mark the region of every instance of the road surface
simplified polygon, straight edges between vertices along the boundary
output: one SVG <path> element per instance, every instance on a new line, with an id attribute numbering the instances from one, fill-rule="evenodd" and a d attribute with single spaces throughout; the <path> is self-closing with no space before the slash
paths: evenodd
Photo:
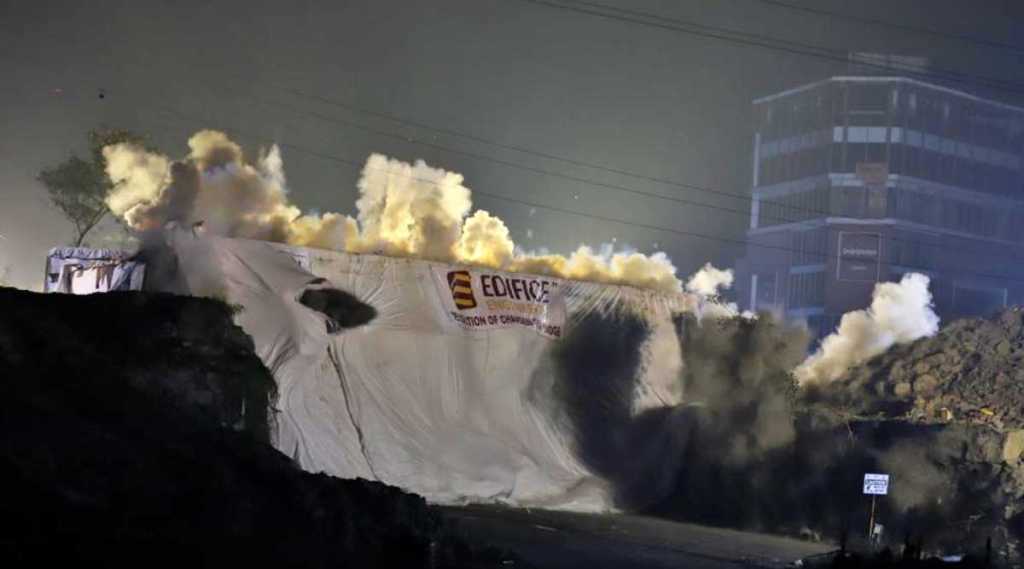
<path id="1" fill-rule="evenodd" d="M 593 568 L 616 567 L 655 568 L 682 567 L 700 569 L 753 567 L 780 568 L 799 558 L 833 550 L 835 546 L 774 536 L 674 522 L 652 518 L 617 514 L 583 514 L 486 506 L 441 507 L 446 517 L 454 523 L 457 531 L 475 544 L 494 546 L 514 553 L 531 565 L 542 569 L 580 567 Z"/>

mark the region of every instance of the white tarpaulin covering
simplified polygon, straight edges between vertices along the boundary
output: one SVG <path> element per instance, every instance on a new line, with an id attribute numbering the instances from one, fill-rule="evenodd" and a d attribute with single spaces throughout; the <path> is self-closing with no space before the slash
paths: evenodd
<path id="1" fill-rule="evenodd" d="M 279 382 L 276 446 L 310 471 L 379 480 L 418 493 L 435 502 L 493 501 L 578 509 L 602 509 L 609 506 L 605 485 L 577 460 L 565 416 L 549 392 L 553 385 L 550 352 L 572 322 L 587 311 L 624 309 L 642 312 L 654 323 L 650 349 L 678 350 L 669 320 L 671 313 L 694 308 L 692 296 L 666 295 L 635 289 L 440 264 L 425 261 L 285 247 L 261 242 L 199 236 L 180 231 L 169 238 L 190 293 L 221 297 L 241 306 L 237 321 L 253 336 L 258 353 Z M 378 316 L 367 325 L 329 335 L 324 317 L 296 300 L 318 277 L 376 308 Z M 637 407 L 679 402 L 674 386 L 679 363 L 677 358 L 650 357 L 635 398 Z M 670 330 L 673 341 L 660 340 L 658 330 Z"/>
<path id="2" fill-rule="evenodd" d="M 44 292 L 58 292 L 76 294 L 88 294 L 119 290 L 141 290 L 143 285 L 145 270 L 144 264 L 132 259 L 129 253 L 106 249 L 95 249 L 66 247 L 50 249 L 47 259 Z"/>

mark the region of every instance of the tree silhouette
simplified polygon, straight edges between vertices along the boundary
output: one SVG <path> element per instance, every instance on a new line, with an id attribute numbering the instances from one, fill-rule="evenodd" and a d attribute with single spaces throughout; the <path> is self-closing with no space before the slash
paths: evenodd
<path id="1" fill-rule="evenodd" d="M 90 152 L 88 160 L 74 155 L 57 165 L 43 169 L 36 178 L 43 184 L 54 207 L 70 221 L 75 230 L 74 247 L 81 246 L 89 232 L 99 224 L 109 211 L 105 198 L 115 187 L 106 174 L 106 162 L 102 150 L 107 145 L 126 142 L 144 145 L 146 139 L 125 129 L 99 128 L 90 131 L 88 137 Z"/>

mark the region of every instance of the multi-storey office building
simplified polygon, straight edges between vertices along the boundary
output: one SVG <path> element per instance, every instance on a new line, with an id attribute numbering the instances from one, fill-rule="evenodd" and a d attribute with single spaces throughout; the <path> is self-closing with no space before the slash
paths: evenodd
<path id="1" fill-rule="evenodd" d="M 895 280 L 910 271 L 928 273 L 938 312 L 944 318 L 988 313 L 1024 298 L 1024 110 L 937 85 L 899 77 L 836 77 L 754 100 L 757 122 L 754 149 L 752 208 L 747 250 L 737 285 L 741 303 L 754 310 L 769 310 L 806 321 L 818 335 L 834 327 L 842 313 L 868 305 L 875 282 Z"/>

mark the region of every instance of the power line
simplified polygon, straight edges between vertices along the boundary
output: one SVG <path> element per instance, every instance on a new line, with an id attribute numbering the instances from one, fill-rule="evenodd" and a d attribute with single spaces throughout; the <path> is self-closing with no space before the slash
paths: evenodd
<path id="1" fill-rule="evenodd" d="M 396 133 L 381 130 L 333 116 L 297 108 L 282 102 L 257 97 L 244 92 L 233 93 L 261 104 L 284 109 L 293 113 L 333 122 L 372 134 L 419 145 L 541 175 L 560 178 L 578 183 L 691 206 L 715 210 L 738 215 L 748 220 L 751 212 L 644 191 L 617 184 L 607 183 L 542 168 L 538 168 L 490 156 L 462 150 L 439 144 L 420 140 Z M 827 217 L 832 216 L 832 212 L 790 205 L 769 200 L 761 200 L 760 205 L 776 205 L 791 212 L 806 212 Z M 632 175 L 639 178 L 667 183 L 701 191 L 707 191 L 735 197 L 740 197 L 728 192 L 697 186 L 684 185 L 680 183 L 623 171 L 627 175 Z M 933 248 L 946 247 L 942 244 L 894 237 L 890 237 L 889 241 Z M 759 219 L 779 221 L 783 224 L 804 222 L 810 220 L 762 214 Z M 509 146 L 522 152 L 558 158 L 523 147 Z M 601 169 L 603 167 L 576 160 L 564 159 L 574 164 Z M 402 120 L 383 113 L 368 112 L 398 121 Z M 407 121 L 415 126 L 428 129 L 433 128 L 428 126 Z M 482 142 L 492 143 L 486 139 L 467 134 Z M 210 89 L 218 88 L 207 82 L 204 87 Z M 222 91 L 232 92 L 229 88 L 219 87 Z M 324 102 L 329 99 L 316 97 Z M 484 196 L 485 192 L 474 190 Z M 435 131 L 445 132 L 442 128 Z M 494 142 L 499 146 L 503 144 Z"/>
<path id="2" fill-rule="evenodd" d="M 431 143 L 416 140 L 390 132 L 382 131 L 331 116 L 298 109 L 276 101 L 263 100 L 243 94 L 244 96 L 261 103 L 284 108 L 290 111 L 336 122 L 374 134 L 402 140 L 408 142 L 413 142 L 449 152 L 465 155 L 473 158 L 491 161 L 505 166 L 522 169 L 539 174 L 560 177 L 577 182 L 680 203 L 738 214 L 747 217 L 749 212 L 709 204 L 665 196 L 614 184 L 608 184 L 575 176 L 571 176 L 548 170 L 526 166 L 512 162 Z M 762 204 L 777 204 L 787 209 L 811 211 L 823 215 L 831 215 L 831 212 L 801 208 L 766 200 Z M 940 244 L 894 238 L 890 238 L 892 241 L 941 248 Z M 772 219 L 789 223 L 798 222 L 804 220 L 765 215 L 763 219 Z M 520 147 L 515 147 L 523 151 L 533 153 L 534 151 Z M 583 162 L 577 161 L 579 165 L 594 166 Z M 485 140 L 477 136 L 479 140 Z M 377 114 L 388 116 L 382 113 Z"/>
<path id="3" fill-rule="evenodd" d="M 682 183 L 672 180 L 604 166 L 534 150 L 526 147 L 499 142 L 461 131 L 428 125 L 424 123 L 378 111 L 364 109 L 338 100 L 293 89 L 289 89 L 293 94 L 358 113 L 374 116 L 422 129 L 429 130 L 531 155 L 579 166 L 663 184 L 741 199 L 746 203 L 750 203 L 751 196 L 745 197 L 718 189 Z M 834 215 L 832 211 L 797 206 L 763 198 L 759 203 L 761 207 L 774 205 L 790 212 L 792 216 L 759 214 L 759 220 L 777 221 L 783 224 L 804 222 L 810 219 L 798 217 L 797 213 L 806 213 L 818 216 L 830 217 Z M 737 210 L 709 204 L 683 201 L 691 205 L 730 212 L 747 217 L 751 214 L 748 210 Z M 935 248 L 943 247 L 942 244 L 924 241 L 891 237 L 892 242 L 918 245 Z M 571 177 L 571 180 L 618 190 L 621 186 Z M 545 175 L 564 177 L 561 173 L 545 171 Z M 643 195 L 650 195 L 664 199 L 672 199 L 665 196 L 643 192 Z M 640 191 L 630 188 L 625 188 L 629 192 Z"/>
<path id="4" fill-rule="evenodd" d="M 674 234 L 687 237 L 696 238 L 762 249 L 785 251 L 803 254 L 809 254 L 822 259 L 839 259 L 839 255 L 832 255 L 807 251 L 784 246 L 756 243 L 746 240 L 730 238 L 636 222 L 605 216 L 584 213 L 573 210 L 495 194 L 476 189 L 475 194 L 499 200 L 538 208 L 570 215 Z M 324 159 L 360 167 L 361 162 L 323 153 L 289 143 L 281 143 L 279 146 Z M 966 271 L 959 271 L 959 273 L 1007 281 L 1024 282 L 1024 280 L 1012 278 L 1008 276 Z M 906 265 L 900 265 L 906 268 L 922 270 L 928 272 L 939 269 Z M 250 134 L 238 129 L 231 129 L 256 138 L 263 138 L 262 136 Z M 579 181 L 590 184 L 591 180 L 579 179 Z M 202 125 L 207 126 L 208 121 L 203 121 Z M 388 136 L 399 136 L 389 132 Z M 432 182 L 428 179 L 419 181 Z M 511 166 L 516 167 L 515 163 L 510 163 Z"/>
<path id="5" fill-rule="evenodd" d="M 545 7 L 609 19 L 755 47 L 759 47 L 792 54 L 818 58 L 843 63 L 851 63 L 847 53 L 830 48 L 706 25 L 635 10 L 614 7 L 599 3 L 579 0 L 569 3 L 546 0 L 515 0 Z M 997 78 L 977 76 L 955 71 L 936 68 L 926 71 L 914 67 L 879 63 L 870 61 L 856 61 L 858 66 L 899 73 L 917 79 L 933 79 L 975 85 L 1018 94 L 1024 93 L 1024 84 Z"/>
<path id="6" fill-rule="evenodd" d="M 468 133 L 434 126 L 381 112 L 361 108 L 315 94 L 307 93 L 297 89 L 282 88 L 292 94 L 343 108 L 350 111 L 393 121 L 419 128 L 464 138 L 473 141 L 569 164 L 666 185 L 723 196 L 749 203 L 752 197 L 722 190 L 599 165 L 488 139 Z M 558 177 L 571 181 L 697 207 L 702 207 L 745 217 L 749 216 L 749 210 L 741 210 L 685 199 L 674 198 L 660 194 L 561 173 L 544 168 L 536 168 L 472 152 L 455 149 L 447 146 L 382 131 L 331 116 L 311 113 L 317 118 L 331 121 L 377 135 L 396 139 L 509 167 L 522 169 L 536 174 Z M 789 204 L 762 198 L 761 205 L 777 205 L 784 211 L 830 216 L 833 212 Z M 790 217 L 763 215 L 762 219 L 791 223 L 804 220 Z M 294 112 L 310 114 L 309 111 L 298 110 L 278 102 L 262 100 L 262 103 L 282 107 Z M 635 14 L 641 13 L 578 0 L 577 3 L 603 7 Z M 936 244 L 907 239 L 905 242 L 934 247 Z"/>
<path id="7" fill-rule="evenodd" d="M 814 57 L 819 57 L 843 63 L 855 63 L 860 66 L 887 71 L 895 71 L 921 78 L 934 78 L 941 81 L 950 81 L 967 84 L 975 84 L 1001 90 L 1008 90 L 1018 93 L 1024 92 L 1024 84 L 1006 79 L 973 75 L 953 70 L 933 67 L 926 70 L 914 65 L 904 65 L 866 60 L 851 61 L 848 52 L 819 45 L 804 43 L 725 28 L 711 26 L 640 11 L 620 8 L 586 0 L 561 0 L 574 4 L 587 6 L 596 9 L 622 13 L 632 17 L 666 21 L 681 26 L 687 26 L 722 34 L 731 34 L 738 37 L 761 42 L 774 42 L 775 46 L 765 46 L 776 50 L 781 46 L 802 50 L 799 54 Z M 529 2 L 539 1 L 549 5 L 553 3 L 549 0 L 521 0 Z"/>
<path id="8" fill-rule="evenodd" d="M 422 129 L 429 130 L 500 148 L 572 165 L 676 187 L 720 195 L 749 203 L 751 196 L 738 194 L 714 188 L 635 172 L 610 166 L 605 166 L 573 158 L 531 149 L 527 147 L 488 139 L 471 133 L 444 127 L 439 127 L 384 112 L 358 107 L 335 99 L 308 93 L 295 89 L 288 89 L 292 94 L 358 113 L 385 119 Z"/>
<path id="9" fill-rule="evenodd" d="M 204 88 L 222 90 L 258 103 L 285 110 L 293 113 L 331 122 L 374 135 L 430 148 L 540 175 L 559 178 L 577 183 L 690 206 L 709 209 L 737 215 L 745 219 L 749 219 L 749 210 L 740 210 L 728 207 L 636 189 L 621 185 L 568 174 L 545 168 L 531 166 L 508 160 L 478 153 L 375 128 L 331 115 L 305 109 L 300 109 L 283 102 L 259 97 L 242 91 L 235 91 L 229 88 L 215 86 L 209 83 L 203 83 Z M 621 170 L 622 174 L 652 181 L 657 181 L 688 189 L 710 192 L 735 198 L 740 198 L 748 204 L 751 198 L 745 198 L 725 191 L 629 173 Z M 555 160 L 560 160 L 577 165 L 612 171 L 613 170 L 571 159 L 566 159 L 520 147 L 512 147 L 521 152 L 540 156 Z M 789 223 L 795 221 L 787 217 L 764 216 L 768 219 Z M 472 139 L 498 146 L 510 146 L 473 136 Z M 419 128 L 431 129 L 431 127 L 419 124 L 413 124 Z M 793 206 L 783 206 L 790 210 L 801 209 Z M 316 97 L 322 101 L 327 101 L 322 97 Z M 812 212 L 820 215 L 826 212 Z M 411 121 L 404 121 L 412 125 Z"/>
<path id="10" fill-rule="evenodd" d="M 485 155 L 461 150 L 438 144 L 415 139 L 399 134 L 380 130 L 325 114 L 299 109 L 282 102 L 259 98 L 245 93 L 236 93 L 241 96 L 265 105 L 281 108 L 296 114 L 304 114 L 318 119 L 330 121 L 376 135 L 411 143 L 415 143 L 447 152 L 494 163 L 507 167 L 526 171 L 536 174 L 560 178 L 579 183 L 676 203 L 715 210 L 738 215 L 748 220 L 750 211 L 740 210 L 639 190 L 625 186 L 597 181 L 541 168 L 537 168 Z M 774 204 L 791 211 L 804 211 L 830 217 L 832 212 L 792 206 L 763 199 L 762 205 Z M 942 244 L 910 239 L 890 237 L 890 241 L 933 248 L 946 247 Z M 809 220 L 761 214 L 760 219 L 779 221 L 783 224 L 804 222 Z M 210 84 L 205 84 L 208 89 L 216 89 Z M 482 195 L 487 195 L 484 191 L 474 190 Z M 231 89 L 220 88 L 227 92 Z M 589 165 L 583 161 L 580 165 Z M 527 152 L 534 152 L 528 149 L 523 150 Z M 288 145 L 280 144 L 283 148 Z"/>
<path id="11" fill-rule="evenodd" d="M 826 253 L 812 252 L 785 246 L 757 243 L 746 240 L 731 238 L 637 222 L 629 221 L 613 217 L 585 213 L 569 209 L 501 195 L 475 189 L 473 193 L 498 200 L 584 218 L 668 233 L 675 235 L 755 248 L 803 254 L 808 255 L 824 260 L 828 259 L 841 260 L 839 256 Z M 363 169 L 367 168 L 363 162 L 348 158 L 321 152 L 291 143 L 277 142 L 280 147 L 323 159 Z M 999 275 L 969 271 L 955 271 L 962 274 L 1010 282 L 1024 282 L 1024 280 L 1004 275 Z M 163 111 L 168 112 L 183 120 L 207 126 L 213 121 L 203 118 L 192 117 L 169 107 L 162 107 Z M 263 139 L 267 142 L 272 142 L 261 135 L 233 127 L 226 129 L 256 139 Z M 904 268 L 920 270 L 926 272 L 939 271 L 944 269 L 911 265 L 899 265 Z M 411 178 L 426 183 L 436 184 L 435 180 L 413 177 Z"/>
<path id="12" fill-rule="evenodd" d="M 345 109 L 355 113 L 382 118 L 417 128 L 441 133 L 558 162 L 685 189 L 723 196 L 749 204 L 752 197 L 706 186 L 698 185 L 596 164 L 485 138 L 474 134 L 443 127 L 439 127 L 378 111 L 362 108 L 320 95 L 292 88 L 278 87 L 282 90 L 297 96 Z M 504 166 L 524 169 L 537 174 L 564 178 L 571 181 L 604 187 L 695 206 L 729 211 L 748 217 L 749 211 L 742 211 L 690 200 L 684 200 L 650 192 L 646 192 L 540 168 L 536 168 L 415 138 L 380 130 L 336 117 L 302 109 L 297 109 L 279 101 L 258 98 L 242 91 L 234 91 L 233 94 L 267 105 L 337 123 L 366 132 L 473 158 L 493 162 Z M 823 211 L 785 205 L 780 203 L 782 207 L 796 211 L 805 211 L 816 214 L 828 214 Z M 780 217 L 772 219 L 789 222 L 794 220 Z M 211 88 L 210 83 L 204 83 L 204 87 Z"/>
<path id="13" fill-rule="evenodd" d="M 580 212 L 575 210 L 497 194 L 480 190 L 473 190 L 473 195 L 480 195 L 498 200 L 593 220 L 663 232 L 680 236 L 761 249 L 796 253 L 824 260 L 830 259 L 840 261 L 842 257 L 824 252 L 820 253 L 779 245 L 767 244 L 703 233 L 626 220 L 614 217 Z M 363 162 L 349 158 L 321 152 L 295 144 L 278 142 L 279 146 L 326 160 L 361 168 L 365 171 L 368 167 Z M 1024 279 L 1009 276 L 969 271 L 900 264 L 902 268 L 922 271 L 926 273 L 948 271 L 960 274 L 1011 282 L 1019 282 L 1024 283 Z M 169 107 L 162 107 L 163 110 L 176 116 L 180 119 L 206 126 L 213 121 L 198 117 L 192 117 Z M 226 129 L 258 140 L 266 138 L 261 135 L 232 127 Z M 435 180 L 410 176 L 413 180 L 437 185 Z"/>
<path id="14" fill-rule="evenodd" d="M 416 144 L 430 148 L 540 175 L 558 178 L 582 184 L 685 205 L 710 209 L 739 215 L 749 219 L 749 211 L 730 208 L 684 198 L 675 197 L 637 189 L 618 184 L 604 182 L 544 168 L 531 166 L 487 155 L 455 148 L 445 145 L 413 138 L 390 132 L 377 129 L 330 115 L 297 109 L 281 102 L 249 97 L 253 100 L 323 120 L 340 124 L 375 135 Z M 786 218 L 772 218 L 778 221 L 792 222 L 793 220 Z M 701 189 L 694 187 L 690 189 Z"/>
<path id="15" fill-rule="evenodd" d="M 790 10 L 813 14 L 822 17 L 843 19 L 867 25 L 873 25 L 921 35 L 940 37 L 1020 54 L 1024 52 L 1024 47 L 1011 44 L 969 35 L 948 32 L 933 28 L 913 26 L 881 19 L 865 17 L 797 4 L 779 0 L 753 0 L 753 1 Z"/>
<path id="16" fill-rule="evenodd" d="M 732 198 L 750 204 L 752 197 L 714 188 L 597 164 L 516 145 L 501 142 L 453 129 L 433 126 L 417 121 L 382 112 L 359 107 L 320 95 L 307 93 L 296 89 L 288 89 L 292 94 L 358 113 L 385 119 L 424 130 L 428 130 L 546 159 L 655 183 Z M 417 139 L 392 135 L 393 138 L 400 137 L 406 142 L 429 146 L 449 152 L 458 153 L 475 158 L 498 162 L 503 165 L 528 170 L 534 173 L 566 179 L 573 181 L 681 203 L 701 207 L 726 211 L 749 218 L 750 210 L 738 210 L 701 202 L 695 202 L 634 189 L 618 185 L 570 175 L 546 169 L 536 168 L 463 151 Z M 761 200 L 762 205 L 777 205 L 792 212 L 803 212 L 816 215 L 831 215 L 830 211 L 815 209 L 769 200 Z M 787 223 L 803 221 L 795 218 L 766 215 L 762 218 Z M 338 122 L 342 120 L 335 117 L 326 118 L 317 114 L 317 118 Z M 369 128 L 344 121 L 346 125 L 361 129 Z M 266 104 L 278 105 L 278 102 L 260 101 Z"/>
<path id="17" fill-rule="evenodd" d="M 243 94 L 244 96 L 261 103 L 280 107 L 295 113 L 306 114 L 320 119 L 335 122 L 373 134 L 418 144 L 448 152 L 494 163 L 507 167 L 523 170 L 536 174 L 560 178 L 579 183 L 667 201 L 730 213 L 749 218 L 750 211 L 741 210 L 648 192 L 625 186 L 588 179 L 541 168 L 537 168 L 489 156 L 461 150 L 438 144 L 409 138 L 399 134 L 378 130 L 332 116 L 295 108 L 283 103 L 261 99 Z M 808 209 L 767 200 L 763 200 L 761 205 L 777 205 L 791 211 L 805 211 L 828 217 L 833 216 L 830 211 Z M 890 241 L 934 248 L 943 248 L 944 244 L 908 239 L 890 237 Z M 779 221 L 783 224 L 800 222 L 809 220 L 767 215 L 760 215 L 760 219 Z"/>
<path id="18" fill-rule="evenodd" d="M 740 210 L 718 205 L 641 190 L 618 184 L 604 182 L 538 167 L 531 166 L 479 153 L 463 150 L 442 144 L 423 140 L 396 133 L 378 129 L 330 115 L 297 108 L 282 102 L 258 97 L 245 93 L 235 93 L 256 102 L 345 126 L 378 136 L 389 138 L 403 142 L 416 144 L 430 148 L 544 176 L 559 178 L 588 186 L 603 188 L 649 198 L 657 199 L 678 204 L 704 208 L 734 214 L 748 220 L 750 215 L 749 210 Z M 787 217 L 767 216 L 763 218 L 788 223 L 800 221 Z M 802 210 L 803 208 L 781 204 L 782 207 L 791 210 Z M 822 215 L 828 215 L 827 211 L 807 210 Z M 690 189 L 704 189 L 695 186 Z M 723 191 L 717 192 L 735 196 Z M 206 88 L 214 88 L 207 84 Z"/>
<path id="19" fill-rule="evenodd" d="M 695 207 L 700 207 L 732 214 L 748 219 L 750 212 L 688 199 L 679 198 L 563 173 L 544 168 L 534 167 L 490 156 L 458 149 L 391 132 L 381 130 L 333 116 L 297 108 L 278 101 L 258 98 L 248 93 L 236 91 L 236 95 L 267 105 L 343 125 L 372 134 L 432 148 L 439 150 L 530 172 L 535 174 L 561 178 L 569 181 Z M 502 148 L 509 149 L 549 159 L 677 187 L 719 195 L 749 203 L 752 198 L 726 191 L 607 167 L 537 151 L 528 148 L 502 143 L 450 129 L 444 129 L 374 111 L 363 109 L 321 96 L 294 89 L 278 87 L 293 94 L 341 107 L 356 112 L 384 118 L 416 127 L 461 137 Z M 764 205 L 775 205 L 792 214 L 802 212 L 817 216 L 832 216 L 831 211 L 794 205 L 763 198 L 760 203 Z M 762 215 L 761 219 L 778 221 L 784 224 L 801 222 L 807 220 L 793 217 Z M 941 245 L 915 240 L 904 240 L 892 238 L 896 241 L 934 247 Z M 204 83 L 205 88 L 214 88 L 212 84 Z M 144 67 L 135 62 L 136 67 Z"/>
<path id="20" fill-rule="evenodd" d="M 235 90 L 234 94 L 267 105 L 339 124 L 365 132 L 501 165 L 507 167 L 520 169 L 536 174 L 561 178 L 574 182 L 692 206 L 715 210 L 737 215 L 749 219 L 750 212 L 688 199 L 678 198 L 567 174 L 543 168 L 532 167 L 514 162 L 455 148 L 373 128 L 336 117 L 293 107 L 279 101 L 259 98 L 245 92 Z M 534 150 L 526 147 L 499 142 L 468 133 L 434 126 L 381 112 L 361 108 L 319 95 L 291 88 L 278 87 L 292 94 L 359 113 L 386 119 L 423 129 L 460 137 L 473 141 L 569 164 L 685 189 L 723 196 L 750 204 L 751 197 L 719 189 L 614 168 Z M 763 205 L 775 205 L 794 214 L 802 212 L 814 215 L 830 216 L 832 212 L 764 199 L 759 202 Z M 790 223 L 805 221 L 798 218 L 782 216 L 762 215 L 761 219 Z M 205 88 L 215 88 L 209 83 L 204 83 Z M 914 242 L 927 246 L 934 246 L 930 243 Z M 141 64 L 135 63 L 135 67 L 144 68 Z"/>

